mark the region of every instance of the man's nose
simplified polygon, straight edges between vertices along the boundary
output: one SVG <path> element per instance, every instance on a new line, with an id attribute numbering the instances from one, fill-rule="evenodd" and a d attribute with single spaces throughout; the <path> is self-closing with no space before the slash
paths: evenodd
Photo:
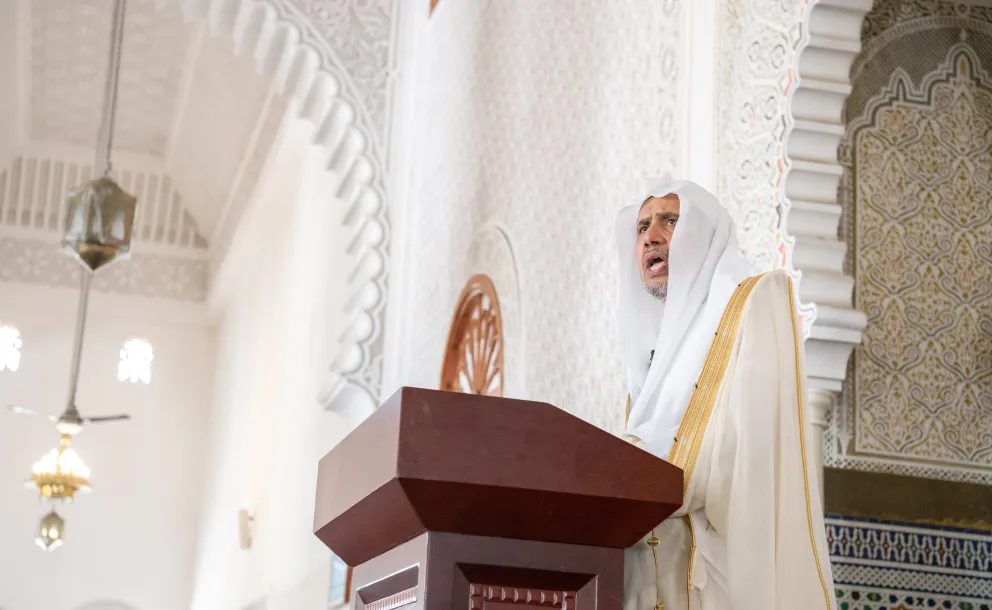
<path id="1" fill-rule="evenodd" d="M 665 245 L 668 241 L 668 237 L 665 231 L 660 228 L 657 224 L 652 224 L 648 229 L 646 233 L 647 241 L 648 244 L 654 244 Z"/>

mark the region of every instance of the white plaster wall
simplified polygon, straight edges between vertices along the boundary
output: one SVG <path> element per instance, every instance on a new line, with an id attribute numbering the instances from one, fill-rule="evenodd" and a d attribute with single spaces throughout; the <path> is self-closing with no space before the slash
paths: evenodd
<path id="1" fill-rule="evenodd" d="M 614 215 L 636 195 L 642 175 L 666 170 L 678 174 L 682 165 L 680 95 L 682 3 L 676 0 L 628 3 L 600 1 L 494 0 L 487 2 L 441 2 L 419 38 L 415 118 L 420 127 L 411 149 L 420 166 L 412 170 L 410 202 L 402 214 L 403 255 L 392 258 L 390 305 L 401 310 L 399 349 L 385 357 L 400 359 L 390 384 L 437 387 L 444 342 L 457 295 L 471 272 L 484 272 L 495 278 L 517 278 L 518 287 L 496 286 L 498 293 L 519 293 L 520 320 L 506 339 L 508 355 L 522 347 L 527 359 L 521 395 L 554 403 L 610 430 L 621 424 L 625 391 L 620 356 L 616 347 Z M 495 226 L 506 236 L 508 255 L 476 260 L 470 252 Z"/>
<path id="2" fill-rule="evenodd" d="M 193 603 L 193 609 L 243 608 L 264 598 L 268 608 L 319 608 L 326 593 L 331 555 L 312 534 L 317 461 L 350 426 L 341 416 L 325 412 L 317 401 L 318 388 L 333 356 L 332 349 L 345 322 L 341 319 L 346 237 L 340 228 L 341 207 L 332 195 L 337 177 L 327 173 L 323 159 L 308 142 L 314 127 L 303 121 L 294 121 L 285 129 L 268 163 L 245 221 L 232 245 L 221 312 L 218 377 L 210 423 L 211 453 L 207 462 L 208 476 Z M 251 550 L 239 549 L 237 519 L 239 509 L 248 509 L 254 516 L 254 541 Z"/>
<path id="3" fill-rule="evenodd" d="M 58 434 L 50 422 L 5 412 L 8 403 L 20 404 L 46 414 L 59 414 L 66 404 L 77 292 L 66 289 L 33 289 L 20 285 L 0 284 L 0 320 L 18 327 L 24 342 L 19 370 L 0 372 L 0 519 L 0 606 L 6 610 L 68 610 L 97 599 L 115 599 L 142 610 L 177 610 L 189 607 L 206 438 L 205 433 L 214 366 L 214 333 L 201 316 L 180 314 L 166 317 L 154 301 L 134 298 L 126 303 L 94 293 L 84 349 L 77 404 L 84 415 L 130 413 L 132 421 L 90 425 L 75 439 L 73 447 L 92 471 L 93 491 L 58 509 L 66 521 L 66 544 L 51 553 L 43 553 L 33 542 L 39 518 L 49 510 L 24 483 L 37 459 L 58 445 Z M 135 337 L 147 339 L 155 349 L 151 385 L 123 383 L 116 378 L 119 352 L 125 340 Z"/>

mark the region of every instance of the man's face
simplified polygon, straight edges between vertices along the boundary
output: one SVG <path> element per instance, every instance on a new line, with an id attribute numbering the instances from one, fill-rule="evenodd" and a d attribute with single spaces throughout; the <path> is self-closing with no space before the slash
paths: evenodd
<path id="1" fill-rule="evenodd" d="M 642 204 L 638 215 L 637 228 L 636 256 L 640 264 L 640 273 L 645 289 L 656 298 L 663 299 L 667 297 L 669 274 L 669 249 L 674 229 L 679 218 L 680 202 L 677 195 L 672 194 L 662 197 L 651 197 Z"/>

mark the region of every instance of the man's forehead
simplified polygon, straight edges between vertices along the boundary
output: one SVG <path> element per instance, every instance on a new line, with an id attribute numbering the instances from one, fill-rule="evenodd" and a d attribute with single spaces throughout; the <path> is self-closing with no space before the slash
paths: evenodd
<path id="1" fill-rule="evenodd" d="M 639 219 L 649 216 L 656 213 L 667 212 L 673 212 L 678 213 L 680 208 L 680 200 L 677 194 L 670 193 L 659 197 L 653 196 L 647 198 L 641 205 L 639 212 Z"/>

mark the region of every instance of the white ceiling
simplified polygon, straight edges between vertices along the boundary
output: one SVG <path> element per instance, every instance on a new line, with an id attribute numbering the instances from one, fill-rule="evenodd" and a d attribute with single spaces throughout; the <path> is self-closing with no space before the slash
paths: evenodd
<path id="1" fill-rule="evenodd" d="M 32 0 L 28 3 L 30 10 L 30 103 L 26 111 L 29 116 L 30 136 L 34 141 L 68 143 L 95 148 L 104 92 L 111 27 L 112 0 Z M 119 84 L 117 124 L 114 146 L 121 150 L 161 157 L 165 155 L 176 110 L 192 31 L 184 25 L 180 9 L 175 4 L 158 11 L 150 2 L 134 1 L 128 3 Z"/>
<path id="2" fill-rule="evenodd" d="M 272 97 L 267 79 L 257 74 L 253 57 L 235 57 L 232 39 L 206 37 L 202 24 L 185 24 L 179 3 L 167 3 L 161 8 L 149 0 L 129 0 L 127 8 L 114 142 L 115 169 L 129 169 L 128 163 L 141 165 L 134 170 L 163 172 L 175 183 L 177 194 L 207 244 L 224 231 L 224 218 L 240 219 L 237 208 L 246 206 L 258 175 L 243 170 L 250 160 L 266 154 L 279 130 L 262 128 L 276 119 L 281 123 L 286 104 Z M 0 95 L 9 94 L 0 108 L 17 113 L 17 145 L 0 144 L 0 172 L 20 156 L 50 149 L 56 158 L 70 148 L 87 160 L 93 156 L 100 119 L 110 40 L 112 0 L 0 0 L 0 30 L 17 30 L 16 59 L 0 58 L 0 63 L 17 61 L 0 70 Z M 4 139 L 3 124 L 0 120 L 0 139 Z M 16 101 L 10 99 L 9 92 L 16 92 Z"/>

